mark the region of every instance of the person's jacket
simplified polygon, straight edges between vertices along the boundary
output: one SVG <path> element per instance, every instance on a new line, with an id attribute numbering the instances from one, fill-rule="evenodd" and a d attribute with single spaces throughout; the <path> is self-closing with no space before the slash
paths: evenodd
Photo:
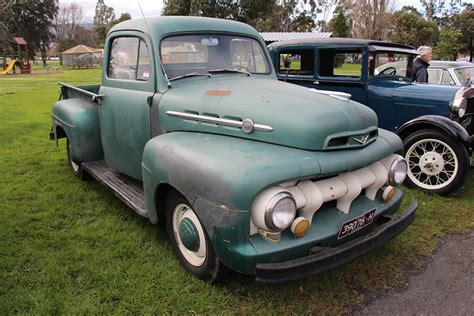
<path id="1" fill-rule="evenodd" d="M 428 81 L 428 75 L 427 68 L 431 65 L 420 57 L 419 57 L 414 60 L 413 64 L 411 80 L 416 82 L 423 83 L 427 83 Z"/>

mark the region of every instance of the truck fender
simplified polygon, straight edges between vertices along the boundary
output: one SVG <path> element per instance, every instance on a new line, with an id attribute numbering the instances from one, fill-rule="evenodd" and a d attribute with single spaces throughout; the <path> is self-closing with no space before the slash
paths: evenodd
<path id="1" fill-rule="evenodd" d="M 99 119 L 97 107 L 91 102 L 80 98 L 72 98 L 58 101 L 53 105 L 52 114 L 52 126 L 50 136 L 51 139 L 56 141 L 61 138 L 67 137 L 71 145 L 71 155 L 74 160 L 80 162 L 99 160 L 103 159 L 103 153 L 100 134 L 99 123 Z"/>
<path id="2" fill-rule="evenodd" d="M 422 129 L 433 128 L 440 130 L 444 132 L 453 138 L 458 139 L 469 149 L 468 143 L 469 141 L 469 135 L 462 125 L 445 117 L 436 115 L 424 115 L 404 123 L 401 127 L 396 130 L 396 133 L 402 140 L 414 132 Z"/>

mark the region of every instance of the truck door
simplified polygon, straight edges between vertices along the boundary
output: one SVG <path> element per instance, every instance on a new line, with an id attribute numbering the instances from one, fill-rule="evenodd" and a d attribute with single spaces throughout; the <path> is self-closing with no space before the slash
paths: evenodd
<path id="1" fill-rule="evenodd" d="M 146 142 L 151 138 L 150 117 L 150 105 L 155 89 L 152 63 L 150 57 L 151 47 L 139 32 L 122 34 L 122 31 L 109 37 L 105 48 L 103 78 L 100 92 L 103 96 L 99 109 L 100 128 L 105 160 L 106 164 L 120 172 L 138 179 L 142 179 L 141 170 L 142 154 Z"/>

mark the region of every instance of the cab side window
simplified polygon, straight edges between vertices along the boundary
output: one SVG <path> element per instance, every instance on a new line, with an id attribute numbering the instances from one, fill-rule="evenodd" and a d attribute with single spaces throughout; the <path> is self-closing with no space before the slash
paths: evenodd
<path id="1" fill-rule="evenodd" d="M 135 37 L 120 37 L 114 39 L 112 43 L 111 48 L 108 69 L 108 77 L 112 79 L 143 81 L 149 80 L 151 71 L 151 65 L 147 45 L 143 40 Z"/>

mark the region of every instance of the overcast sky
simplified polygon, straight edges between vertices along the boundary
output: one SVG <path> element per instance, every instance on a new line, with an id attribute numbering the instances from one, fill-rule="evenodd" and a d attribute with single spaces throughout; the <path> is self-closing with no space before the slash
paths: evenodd
<path id="1" fill-rule="evenodd" d="M 119 17 L 121 13 L 130 13 L 132 18 L 140 18 L 142 15 L 139 8 L 138 2 L 140 2 L 142 8 L 145 16 L 155 16 L 160 15 L 163 7 L 163 1 L 161 0 L 105 0 L 105 4 L 114 8 L 115 16 Z M 76 2 L 84 9 L 87 22 L 91 22 L 95 13 L 95 7 L 98 0 L 59 0 L 60 3 L 67 3 Z M 395 0 L 397 9 L 401 8 L 404 5 L 411 5 L 417 7 L 421 12 L 420 1 L 418 0 Z"/>
<path id="2" fill-rule="evenodd" d="M 130 13 L 132 18 L 138 18 L 142 17 L 138 3 L 139 1 L 145 16 L 155 16 L 160 15 L 163 7 L 163 1 L 161 0 L 104 0 L 105 4 L 114 8 L 114 11 L 117 18 L 119 17 L 121 13 Z M 59 0 L 60 4 L 64 3 L 68 3 L 75 2 L 81 6 L 85 12 L 88 22 L 92 22 L 93 18 L 95 14 L 95 9 L 97 0 Z"/>

